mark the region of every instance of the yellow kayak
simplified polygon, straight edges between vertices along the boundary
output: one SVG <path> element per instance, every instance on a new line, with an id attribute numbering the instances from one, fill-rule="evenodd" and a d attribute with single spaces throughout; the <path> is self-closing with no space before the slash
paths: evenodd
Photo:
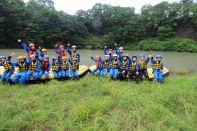
<path id="1" fill-rule="evenodd" d="M 88 67 L 84 65 L 80 65 L 79 68 L 78 73 L 79 77 L 82 77 L 88 73 L 89 69 Z M 54 76 L 51 69 L 49 72 L 49 79 L 54 79 Z M 4 71 L 4 67 L 2 66 L 0 66 L 0 75 L 2 75 Z M 16 66 L 14 74 L 18 72 L 18 68 Z M 43 74 L 41 78 L 43 80 L 45 80 L 45 76 Z M 30 80 L 33 80 L 33 77 L 31 77 Z M 12 74 L 11 79 L 13 76 Z"/>
<path id="2" fill-rule="evenodd" d="M 146 69 L 148 70 L 149 79 L 153 79 L 154 78 L 153 69 L 151 68 Z M 164 76 L 168 76 L 170 72 L 169 69 L 168 69 L 164 67 L 164 69 L 162 75 Z M 96 67 L 96 65 L 94 65 L 88 68 L 90 69 L 88 70 L 93 71 Z M 109 74 L 106 75 L 109 76 Z"/>

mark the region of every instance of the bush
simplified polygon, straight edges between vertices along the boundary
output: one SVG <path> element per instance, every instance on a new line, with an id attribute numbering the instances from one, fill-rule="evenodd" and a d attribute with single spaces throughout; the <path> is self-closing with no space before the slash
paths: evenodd
<path id="1" fill-rule="evenodd" d="M 138 48 L 140 50 L 145 50 L 162 51 L 169 51 L 186 52 L 197 52 L 197 42 L 189 39 L 184 39 L 172 38 L 174 39 L 169 39 L 165 41 L 153 40 L 152 39 L 148 40 L 144 40 L 140 42 L 139 41 Z"/>

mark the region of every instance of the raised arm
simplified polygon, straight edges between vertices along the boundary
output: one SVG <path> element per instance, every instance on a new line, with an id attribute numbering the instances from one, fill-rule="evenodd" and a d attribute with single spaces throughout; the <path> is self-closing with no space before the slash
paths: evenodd
<path id="1" fill-rule="evenodd" d="M 59 49 L 58 50 L 56 47 L 55 52 L 58 56 L 60 56 L 60 52 Z"/>
<path id="2" fill-rule="evenodd" d="M 78 62 L 80 62 L 80 54 L 78 52 Z"/>
<path id="3" fill-rule="evenodd" d="M 117 56 L 119 54 L 119 50 L 117 46 L 115 49 Z"/>
<path id="4" fill-rule="evenodd" d="M 151 63 L 154 64 L 155 64 L 155 61 L 153 57 L 151 59 Z"/>
<path id="5" fill-rule="evenodd" d="M 67 50 L 67 51 L 71 57 L 72 54 L 72 51 L 70 47 L 68 45 Z"/>
<path id="6" fill-rule="evenodd" d="M 96 62 L 96 59 L 93 57 L 91 57 L 92 60 Z"/>
<path id="7" fill-rule="evenodd" d="M 145 64 L 148 64 L 150 59 L 149 57 L 148 57 L 145 62 L 147 63 Z"/>
<path id="8" fill-rule="evenodd" d="M 22 48 L 26 50 L 26 51 L 28 54 L 30 50 L 28 46 L 27 47 L 27 43 L 21 41 L 23 40 L 19 39 L 17 40 L 19 44 L 20 44 Z"/>
<path id="9" fill-rule="evenodd" d="M 17 41 L 21 44 L 21 45 L 24 50 L 25 48 L 25 50 L 28 54 L 30 51 L 30 49 L 27 45 L 27 43 L 23 42 L 20 40 Z"/>
<path id="10" fill-rule="evenodd" d="M 108 55 L 107 50 L 107 46 L 105 46 L 103 51 L 104 55 Z"/>

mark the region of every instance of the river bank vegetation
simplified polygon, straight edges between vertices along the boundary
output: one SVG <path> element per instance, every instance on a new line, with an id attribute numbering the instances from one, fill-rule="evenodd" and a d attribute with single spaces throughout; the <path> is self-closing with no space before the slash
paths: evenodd
<path id="1" fill-rule="evenodd" d="M 87 11 L 81 10 L 77 11 L 75 15 L 70 15 L 65 12 L 55 10 L 54 3 L 52 0 L 29 0 L 29 2 L 25 3 L 21 0 L 0 0 L 0 10 L 1 14 L 0 21 L 0 48 L 20 48 L 16 42 L 18 37 L 27 41 L 32 41 L 46 48 L 53 48 L 53 45 L 57 43 L 69 43 L 76 44 L 79 48 L 90 49 L 102 49 L 106 45 L 111 48 L 115 42 L 120 46 L 123 46 L 129 49 L 142 50 L 174 51 L 197 52 L 197 18 L 197 4 L 191 0 L 182 0 L 178 3 L 174 3 L 162 2 L 154 6 L 148 5 L 143 6 L 140 13 L 136 13 L 134 7 L 122 7 L 103 4 L 97 4 Z"/>
<path id="2" fill-rule="evenodd" d="M 0 130 L 192 130 L 197 130 L 196 120 L 197 116 L 197 87 L 196 83 L 197 75 L 194 74 L 189 76 L 185 75 L 181 76 L 171 76 L 165 79 L 165 83 L 163 84 L 155 83 L 151 81 L 146 81 L 139 85 L 134 82 L 120 81 L 111 81 L 107 78 L 101 78 L 94 76 L 87 75 L 78 82 L 72 81 L 57 81 L 53 80 L 46 84 L 34 85 L 27 85 L 23 86 L 21 85 L 7 86 L 0 84 Z"/>

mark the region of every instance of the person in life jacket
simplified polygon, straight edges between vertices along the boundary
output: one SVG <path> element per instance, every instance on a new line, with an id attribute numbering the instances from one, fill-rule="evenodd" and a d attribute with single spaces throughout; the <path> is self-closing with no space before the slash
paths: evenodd
<path id="1" fill-rule="evenodd" d="M 73 58 L 73 60 L 68 62 L 70 63 L 70 73 L 71 75 L 73 80 L 79 80 L 78 72 L 77 71 L 79 70 L 79 66 L 78 59 L 77 58 Z"/>
<path id="2" fill-rule="evenodd" d="M 92 74 L 96 73 L 99 77 L 100 76 L 101 68 L 101 57 L 102 56 L 98 55 L 97 54 L 96 59 L 93 57 L 91 57 L 92 60 L 96 62 L 96 68 L 90 73 Z"/>
<path id="3" fill-rule="evenodd" d="M 122 62 L 122 58 L 124 57 L 122 57 L 124 53 L 123 49 L 124 51 L 124 48 L 123 47 L 119 47 L 118 49 L 116 42 L 114 45 L 116 46 L 115 51 L 116 49 L 116 53 L 118 56 L 118 60 L 119 58 L 120 62 Z"/>
<path id="4" fill-rule="evenodd" d="M 54 74 L 54 79 L 59 79 L 61 77 L 60 66 L 60 60 L 56 58 L 53 58 L 52 63 L 51 61 L 53 76 Z"/>
<path id="5" fill-rule="evenodd" d="M 14 69 L 15 70 L 12 62 L 11 61 L 11 56 L 13 55 L 11 55 L 7 58 L 7 60 L 5 56 L 0 56 L 0 66 L 3 66 L 5 70 L 1 77 L 2 81 L 3 82 L 7 82 L 5 81 L 10 82 L 12 82 L 10 80 L 10 76 L 14 73 Z"/>
<path id="6" fill-rule="evenodd" d="M 72 51 L 70 48 L 70 44 L 68 44 L 67 51 L 68 52 L 70 56 L 69 60 L 72 61 L 73 58 L 77 58 L 79 64 L 80 60 L 80 55 L 77 51 L 76 45 L 72 45 Z"/>
<path id="7" fill-rule="evenodd" d="M 162 56 L 160 55 L 156 55 L 156 59 L 154 60 L 152 55 L 151 61 L 153 65 L 153 68 L 154 80 L 159 82 L 163 83 L 163 78 L 162 74 L 164 66 L 162 62 Z"/>
<path id="8" fill-rule="evenodd" d="M 29 65 L 28 67 L 28 71 L 26 73 L 26 81 L 28 82 L 29 81 L 31 76 L 33 76 L 34 83 L 35 82 L 37 82 L 42 74 L 41 68 L 41 64 L 39 60 L 37 59 L 35 54 L 29 56 L 31 57 L 27 59 L 27 61 Z"/>
<path id="9" fill-rule="evenodd" d="M 55 51 L 58 56 L 58 57 L 62 58 L 64 55 L 66 57 L 65 51 L 64 53 L 65 48 L 63 44 L 56 44 L 55 47 Z"/>
<path id="10" fill-rule="evenodd" d="M 123 80 L 126 80 L 127 72 L 128 74 L 129 65 L 128 56 L 125 54 L 123 54 L 122 57 L 123 57 L 121 63 L 119 60 L 119 78 Z"/>
<path id="11" fill-rule="evenodd" d="M 40 48 L 40 55 L 39 55 L 43 60 L 44 58 L 44 56 L 48 56 L 47 51 L 48 50 L 44 48 Z"/>
<path id="12" fill-rule="evenodd" d="M 132 56 L 132 60 L 129 66 L 129 70 L 128 75 L 129 73 L 129 79 L 132 80 L 136 80 L 137 84 L 139 81 L 139 64 L 137 62 L 137 56 Z"/>
<path id="13" fill-rule="evenodd" d="M 26 57 L 24 56 L 20 56 L 19 55 L 18 60 L 17 62 L 13 62 L 13 64 L 14 66 L 19 67 L 18 72 L 14 74 L 14 76 L 12 78 L 12 82 L 14 83 L 25 84 L 26 82 L 26 73 L 28 70 L 29 65 L 26 60 Z"/>
<path id="14" fill-rule="evenodd" d="M 62 58 L 60 62 L 60 78 L 64 79 L 68 79 L 69 77 L 69 62 L 65 56 L 63 57 Z"/>
<path id="15" fill-rule="evenodd" d="M 41 61 L 41 72 L 42 72 L 40 76 L 39 75 L 39 80 L 42 76 L 43 73 L 44 75 L 46 80 L 49 80 L 49 73 L 50 67 L 49 56 L 47 55 L 45 55 Z"/>
<path id="16" fill-rule="evenodd" d="M 106 55 L 105 54 L 104 59 L 102 59 L 101 65 L 101 69 L 100 76 L 106 76 L 110 69 L 110 62 L 109 57 L 110 56 Z"/>
<path id="17" fill-rule="evenodd" d="M 140 54 L 139 57 L 139 80 L 140 78 L 141 82 L 144 75 L 145 79 L 149 79 L 149 78 L 147 70 L 147 65 L 151 56 L 149 55 L 150 56 L 146 59 L 145 60 L 145 55 L 144 54 Z"/>
<path id="18" fill-rule="evenodd" d="M 119 63 L 118 56 L 117 54 L 113 54 L 113 59 L 110 63 L 110 78 L 116 80 L 118 77 L 118 73 L 119 71 L 118 70 L 119 66 L 118 68 Z"/>
<path id="19" fill-rule="evenodd" d="M 104 55 L 108 55 L 109 61 L 112 61 L 113 59 L 113 50 L 112 49 L 108 49 L 107 51 L 107 46 L 105 46 L 103 51 L 104 53 Z"/>
<path id="20" fill-rule="evenodd" d="M 36 45 L 34 43 L 30 43 L 28 46 L 27 43 L 21 41 L 23 40 L 19 39 L 18 38 L 18 43 L 22 45 L 20 46 L 24 47 L 22 48 L 25 49 L 27 53 L 27 56 L 29 59 L 30 55 L 34 55 L 33 54 L 37 57 L 39 57 L 39 53 L 36 48 Z"/>
<path id="21" fill-rule="evenodd" d="M 129 56 L 129 55 L 126 54 L 127 59 L 129 63 L 130 66 L 132 60 L 131 59 Z"/>

